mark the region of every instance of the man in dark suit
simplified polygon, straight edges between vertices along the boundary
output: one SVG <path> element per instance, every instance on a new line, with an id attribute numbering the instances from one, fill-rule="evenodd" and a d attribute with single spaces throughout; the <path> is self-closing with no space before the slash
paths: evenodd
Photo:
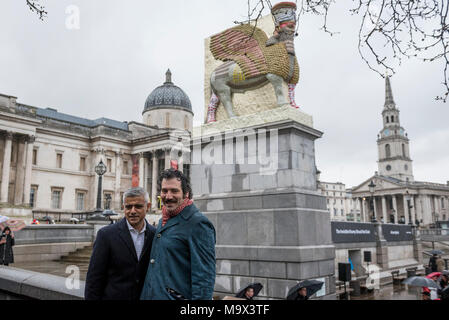
<path id="1" fill-rule="evenodd" d="M 125 218 L 116 223 L 103 228 L 98 231 L 86 278 L 85 295 L 85 300 L 139 300 L 149 262 L 152 243 L 156 229 L 146 221 L 145 216 L 150 207 L 148 193 L 142 188 L 133 188 L 124 193 Z"/>

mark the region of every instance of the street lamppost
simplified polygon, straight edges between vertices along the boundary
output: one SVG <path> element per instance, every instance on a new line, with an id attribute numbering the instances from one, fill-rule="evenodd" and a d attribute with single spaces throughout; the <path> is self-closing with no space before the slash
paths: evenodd
<path id="1" fill-rule="evenodd" d="M 102 176 L 106 173 L 107 169 L 106 165 L 104 164 L 102 160 L 101 160 L 99 164 L 95 167 L 95 171 L 98 176 L 99 176 L 98 183 L 97 203 L 97 208 L 95 212 L 102 212 L 101 206 L 102 192 Z"/>
<path id="2" fill-rule="evenodd" d="M 376 223 L 377 221 L 375 215 L 375 209 L 374 194 L 376 185 L 375 185 L 373 181 L 371 181 L 371 183 L 367 186 L 369 187 L 369 191 L 371 194 L 372 201 L 373 205 L 373 210 L 372 223 Z"/>

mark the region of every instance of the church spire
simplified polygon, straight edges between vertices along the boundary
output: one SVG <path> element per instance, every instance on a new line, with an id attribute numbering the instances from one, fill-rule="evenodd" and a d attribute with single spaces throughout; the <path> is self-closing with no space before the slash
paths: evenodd
<path id="1" fill-rule="evenodd" d="M 386 79 L 386 93 L 385 106 L 391 105 L 395 105 L 395 103 L 393 97 L 390 81 L 390 78 L 387 74 Z"/>

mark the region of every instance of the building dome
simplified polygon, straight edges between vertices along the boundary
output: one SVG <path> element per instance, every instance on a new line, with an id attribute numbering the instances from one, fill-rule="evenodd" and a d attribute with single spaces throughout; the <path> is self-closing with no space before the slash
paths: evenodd
<path id="1" fill-rule="evenodd" d="M 171 78 L 171 73 L 169 69 L 166 73 L 166 81 L 163 85 L 156 88 L 148 97 L 145 103 L 144 113 L 150 110 L 162 108 L 169 108 L 178 109 L 178 108 L 192 112 L 192 108 L 190 100 L 186 93 L 182 89 L 172 83 Z"/>

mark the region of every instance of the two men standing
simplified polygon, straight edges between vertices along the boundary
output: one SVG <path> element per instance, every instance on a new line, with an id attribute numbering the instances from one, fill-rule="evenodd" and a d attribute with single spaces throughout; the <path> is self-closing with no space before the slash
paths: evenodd
<path id="1" fill-rule="evenodd" d="M 124 194 L 125 218 L 116 224 L 101 229 L 98 233 L 87 274 L 85 296 L 86 300 L 138 300 L 173 300 L 177 299 L 198 300 L 211 300 L 215 282 L 215 230 L 211 222 L 197 209 L 192 200 L 192 192 L 189 179 L 177 170 L 169 169 L 161 173 L 158 182 L 158 187 L 163 204 L 163 216 L 156 229 L 146 222 L 145 216 L 149 209 L 148 194 L 141 188 L 131 189 Z"/>

